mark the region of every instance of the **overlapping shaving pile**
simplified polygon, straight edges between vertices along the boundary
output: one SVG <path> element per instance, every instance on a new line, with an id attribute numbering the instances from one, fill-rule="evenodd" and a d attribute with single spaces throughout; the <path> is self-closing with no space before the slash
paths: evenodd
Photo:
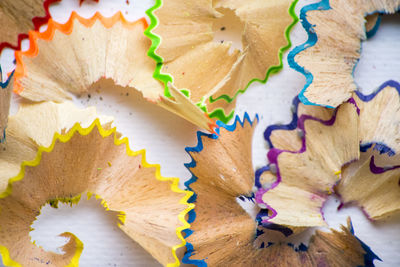
<path id="1" fill-rule="evenodd" d="M 97 12 L 92 18 L 84 19 L 73 12 L 67 23 L 59 24 L 50 19 L 46 32 L 31 31 L 29 34 L 30 38 L 30 49 L 25 52 L 17 51 L 16 56 L 17 66 L 15 72 L 14 91 L 24 97 L 34 101 L 63 101 L 70 98 L 70 93 L 77 95 L 87 93 L 91 85 L 102 79 L 112 79 L 116 85 L 123 86 L 137 90 L 142 93 L 144 98 L 159 105 L 192 122 L 204 129 L 211 130 L 213 123 L 203 112 L 179 91 L 172 86 L 168 88 L 172 97 L 164 97 L 164 89 L 161 83 L 153 79 L 152 75 L 156 65 L 146 54 L 151 42 L 142 34 L 147 25 L 145 18 L 132 23 L 126 21 L 120 13 L 108 18 L 103 17 Z"/>
<path id="2" fill-rule="evenodd" d="M 330 120 L 322 121 L 303 114 L 298 121 L 298 127 L 304 134 L 304 138 L 301 138 L 301 149 L 297 151 L 287 151 L 273 148 L 269 152 L 267 157 L 276 170 L 276 180 L 263 186 L 263 191 L 256 193 L 261 196 L 266 191 L 268 192 L 256 200 L 265 202 L 273 210 L 272 219 L 267 221 L 272 223 L 302 227 L 321 226 L 325 225 L 321 212 L 322 205 L 331 192 L 338 179 L 337 175 L 345 164 L 358 159 L 359 155 L 358 131 L 357 126 L 358 116 L 356 106 L 351 103 L 346 103 L 339 107 Z M 294 208 L 295 213 L 285 208 L 289 205 Z M 285 202 L 281 199 L 285 195 Z M 299 139 L 297 135 L 292 138 Z"/>
<path id="3" fill-rule="evenodd" d="M 58 104 L 46 103 L 24 108 L 11 120 L 9 130 L 18 131 L 19 135 L 8 134 L 16 140 L 11 142 L 9 149 L 11 153 L 26 153 L 28 161 L 24 161 L 18 175 L 10 179 L 7 188 L 0 196 L 0 250 L 4 264 L 14 266 L 18 264 L 25 266 L 55 266 L 78 265 L 79 257 L 84 245 L 70 233 L 63 233 L 62 236 L 70 238 L 69 242 L 63 247 L 64 255 L 46 251 L 32 243 L 30 239 L 31 224 L 40 213 L 41 207 L 47 203 L 55 203 L 59 201 L 73 203 L 86 193 L 88 197 L 95 195 L 101 198 L 107 210 L 119 212 L 120 228 L 129 236 L 137 242 L 162 264 L 174 266 L 180 265 L 175 252 L 177 248 L 185 246 L 181 231 L 189 226 L 183 217 L 192 207 L 186 200 L 193 194 L 178 189 L 178 178 L 165 178 L 160 175 L 160 166 L 146 163 L 144 150 L 134 152 L 130 150 L 126 138 L 120 139 L 120 134 L 107 123 L 103 128 L 98 118 L 94 120 L 95 113 L 90 109 L 69 113 L 62 109 L 72 108 L 67 104 Z M 0 156 L 3 162 L 10 162 L 10 155 L 3 152 Z M 92 123 L 86 129 L 79 124 L 70 125 L 75 119 L 83 124 Z M 35 113 L 30 116 L 31 121 L 28 125 L 22 124 L 29 113 Z M 56 134 L 53 139 L 52 133 L 61 130 L 61 134 Z M 19 125 L 18 129 L 13 128 L 14 122 Z M 36 138 L 31 142 L 30 137 Z"/>
<path id="4" fill-rule="evenodd" d="M 350 101 L 339 106 L 330 119 L 326 120 L 332 110 L 321 107 L 306 107 L 294 100 L 294 117 L 290 124 L 281 126 L 275 125 L 268 127 L 265 133 L 266 140 L 272 148 L 267 155 L 272 165 L 261 170 L 257 178 L 259 190 L 256 194 L 257 201 L 265 205 L 272 211 L 272 215 L 263 217 L 263 223 L 272 223 L 285 225 L 291 227 L 318 226 L 325 224 L 321 210 L 326 199 L 333 191 L 341 197 L 344 204 L 355 202 L 361 207 L 371 219 L 382 219 L 399 211 L 400 201 L 400 188 L 398 184 L 397 167 L 391 167 L 399 165 L 398 149 L 400 84 L 394 81 L 388 81 L 369 96 L 356 91 Z M 286 209 L 289 205 L 296 208 L 291 212 Z M 305 213 L 313 216 L 300 216 Z"/>
<path id="5" fill-rule="evenodd" d="M 289 32 L 297 19 L 294 13 L 294 6 L 297 1 L 288 0 L 272 1 L 256 1 L 206 0 L 196 1 L 174 0 L 157 0 L 155 6 L 147 12 L 152 21 L 147 34 L 154 42 L 149 54 L 160 64 L 155 73 L 157 77 L 165 83 L 172 82 L 180 89 L 189 91 L 191 100 L 206 109 L 212 117 L 216 117 L 225 122 L 233 117 L 233 109 L 235 105 L 235 98 L 239 92 L 244 92 L 250 83 L 256 80 L 265 82 L 270 74 L 276 72 L 282 68 L 282 53 L 290 47 Z M 215 42 L 213 26 L 223 15 L 222 9 L 233 11 L 245 27 L 241 35 L 243 50 L 232 49 L 230 42 Z M 231 26 L 232 22 L 227 22 L 227 27 Z"/>
<path id="6" fill-rule="evenodd" d="M 259 245 L 259 232 L 269 231 L 252 218 L 236 201 L 237 197 L 253 197 L 252 188 L 254 184 L 254 175 L 251 156 L 252 135 L 256 122 L 251 122 L 247 115 L 242 122 L 238 117 L 232 125 L 228 125 L 218 122 L 220 127 L 217 131 L 219 135 L 209 135 L 199 132 L 197 147 L 186 149 L 192 158 L 192 162 L 186 165 L 193 175 L 192 179 L 185 184 L 196 194 L 190 199 L 196 205 L 194 210 L 189 213 L 190 230 L 186 230 L 187 250 L 183 262 L 203 266 L 263 266 L 267 265 L 276 266 L 360 266 L 372 263 L 375 256 L 365 245 L 354 236 L 350 225 L 340 231 L 333 230 L 329 232 L 317 231 L 306 249 L 296 250 L 284 241 Z M 297 208 L 286 205 L 286 209 L 293 211 Z"/>
<path id="7" fill-rule="evenodd" d="M 355 66 L 360 56 L 361 41 L 366 39 L 366 30 L 365 26 L 373 32 L 376 25 L 371 17 L 369 25 L 365 25 L 365 15 L 377 12 L 391 14 L 397 11 L 400 7 L 400 0 L 357 0 L 353 1 L 341 0 L 323 0 L 318 3 L 305 6 L 302 10 L 300 15 L 303 25 L 309 36 L 308 41 L 292 50 L 289 55 L 288 59 L 290 66 L 294 68 L 305 75 L 307 79 L 307 83 L 299 95 L 300 100 L 306 104 L 321 105 L 331 107 L 336 107 L 350 98 L 352 94 L 356 89 L 352 74 Z"/>

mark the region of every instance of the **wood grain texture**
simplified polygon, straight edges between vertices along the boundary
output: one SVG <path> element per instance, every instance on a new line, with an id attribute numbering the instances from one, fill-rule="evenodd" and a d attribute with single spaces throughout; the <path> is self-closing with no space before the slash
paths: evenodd
<path id="1" fill-rule="evenodd" d="M 0 53 L 4 47 L 9 47 L 15 49 L 20 49 L 22 39 L 27 37 L 30 30 L 37 30 L 44 24 L 45 24 L 50 17 L 49 10 L 49 6 L 53 3 L 60 1 L 58 0 L 5 0 L 0 2 Z"/>
<path id="2" fill-rule="evenodd" d="M 348 228 L 342 227 L 341 231 L 334 230 L 327 232 L 317 231 L 311 239 L 309 247 L 306 251 L 296 251 L 283 240 L 264 248 L 260 248 L 259 244 L 264 241 L 258 240 L 264 238 L 266 245 L 270 238 L 266 235 L 256 236 L 256 229 L 263 230 L 236 201 L 236 197 L 248 194 L 248 186 L 234 186 L 243 183 L 243 179 L 254 180 L 244 175 L 252 170 L 251 160 L 248 156 L 247 152 L 236 154 L 237 151 L 248 151 L 251 147 L 251 124 L 245 120 L 242 127 L 237 121 L 229 131 L 221 131 L 219 138 L 208 138 L 204 135 L 199 141 L 201 151 L 194 151 L 190 153 L 195 163 L 190 169 L 196 179 L 190 186 L 196 195 L 195 208 L 196 217 L 191 226 L 192 233 L 186 238 L 193 248 L 187 256 L 191 260 L 202 260 L 209 266 L 346 266 L 356 266 L 363 265 L 365 252 L 360 243 Z M 234 165 L 226 166 L 225 161 L 235 155 Z M 231 171 L 232 167 L 237 170 L 236 175 L 232 176 Z M 251 168 L 247 172 L 242 168 Z"/>
<path id="3" fill-rule="evenodd" d="M 74 237 L 63 247 L 64 255 L 46 251 L 31 242 L 29 234 L 32 223 L 39 214 L 41 207 L 47 203 L 54 205 L 59 201 L 73 204 L 83 195 L 100 197 L 107 211 L 115 212 L 120 219 L 119 226 L 126 234 L 137 242 L 162 264 L 174 266 L 180 265 L 173 251 L 182 243 L 176 232 L 185 225 L 182 216 L 189 207 L 185 200 L 189 197 L 188 193 L 177 189 L 177 179 L 161 177 L 159 165 L 151 165 L 146 162 L 144 150 L 135 152 L 131 151 L 127 144 L 127 139 L 119 139 L 120 134 L 113 129 L 105 131 L 97 120 L 88 128 L 81 128 L 77 124 L 67 133 L 56 137 L 49 148 L 41 148 L 34 161 L 26 163 L 19 175 L 12 179 L 7 190 L 0 195 L 0 245 L 6 265 L 13 261 L 18 262 L 24 266 L 64 266 L 75 261 L 79 243 Z M 69 238 L 71 234 L 63 233 Z M 8 252 L 8 256 L 4 252 L 4 248 Z"/>
<path id="4" fill-rule="evenodd" d="M 0 152 L 0 191 L 2 192 L 7 188 L 8 180 L 16 175 L 20 172 L 22 162 L 33 160 L 40 146 L 48 147 L 52 142 L 55 133 L 62 133 L 69 130 L 74 124 L 78 122 L 85 127 L 89 126 L 96 118 L 100 118 L 101 123 L 106 127 L 112 122 L 112 118 L 98 115 L 95 108 L 78 109 L 72 103 L 68 102 L 58 104 L 50 102 L 35 104 L 26 104 L 21 106 L 17 114 L 9 117 L 9 123 L 6 132 L 7 140 Z"/>
<path id="5" fill-rule="evenodd" d="M 79 95 L 87 93 L 92 84 L 104 78 L 113 80 L 116 85 L 139 91 L 147 101 L 155 103 L 205 129 L 212 131 L 214 123 L 206 114 L 179 91 L 174 88 L 170 88 L 172 98 L 165 97 L 163 85 L 152 77 L 156 64 L 146 55 L 151 42 L 144 36 L 143 32 L 148 23 L 143 19 L 133 22 L 127 22 L 120 12 L 107 19 L 98 13 L 86 20 L 73 12 L 68 22 L 63 25 L 50 20 L 46 32 L 30 32 L 30 49 L 24 53 L 20 51 L 16 53 L 17 66 L 15 76 L 14 91 L 24 97 L 34 101 L 63 101 L 71 98 L 70 94 Z"/>
<path id="6" fill-rule="evenodd" d="M 205 103 L 209 111 L 222 107 L 228 115 L 234 107 L 235 103 L 230 103 L 225 100 L 219 100 L 210 104 L 209 97 L 217 98 L 225 94 L 233 99 L 237 91 L 246 89 L 252 79 L 264 80 L 269 67 L 279 65 L 279 49 L 287 44 L 285 33 L 286 28 L 291 24 L 293 20 L 288 11 L 292 1 L 219 1 L 205 0 L 199 1 L 165 0 L 160 8 L 153 12 L 160 23 L 153 29 L 154 33 L 161 37 L 162 41 L 157 49 L 156 53 L 164 59 L 162 72 L 171 74 L 178 89 L 190 90 L 192 101 Z M 215 33 L 213 26 L 216 21 L 224 16 L 219 10 L 226 9 L 232 10 L 242 23 L 244 30 L 241 34 L 243 48 L 242 51 L 233 48 L 230 42 L 217 42 L 213 40 Z"/>
<path id="7" fill-rule="evenodd" d="M 13 85 L 13 76 L 10 76 L 7 81 L 3 83 L 1 81 L 0 84 L 0 148 L 2 147 L 1 143 L 5 143 L 6 134 L 6 130 L 8 119 L 9 112 L 10 108 L 11 97 Z M 0 69 L 0 78 L 2 74 L 1 71 L 1 67 Z"/>
<path id="8" fill-rule="evenodd" d="M 353 77 L 353 70 L 360 57 L 361 49 L 361 42 L 366 39 L 365 20 L 365 15 L 377 12 L 392 14 L 400 8 L 400 0 L 358 0 L 354 1 L 338 0 L 329 1 L 329 9 L 315 10 L 311 10 L 306 13 L 307 20 L 312 26 L 311 33 L 315 33 L 317 37 L 315 45 L 309 46 L 295 56 L 295 61 L 304 68 L 306 72 L 312 75 L 311 79 L 304 92 L 304 96 L 308 102 L 325 106 L 336 107 L 347 100 L 351 97 L 351 93 L 357 89 Z"/>

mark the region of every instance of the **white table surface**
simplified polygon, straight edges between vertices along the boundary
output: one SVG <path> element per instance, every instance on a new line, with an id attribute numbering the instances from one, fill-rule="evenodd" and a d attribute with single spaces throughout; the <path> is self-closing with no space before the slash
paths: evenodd
<path id="1" fill-rule="evenodd" d="M 196 127 L 185 121 L 143 100 L 135 93 L 125 97 L 126 89 L 109 87 L 98 93 L 93 92 L 91 98 L 74 99 L 78 106 L 96 106 L 100 113 L 114 116 L 117 129 L 130 139 L 131 148 L 135 150 L 146 148 L 148 162 L 161 164 L 161 175 L 179 177 L 184 181 L 190 178 L 190 174 L 182 164 L 191 161 L 183 148 L 196 145 Z M 85 245 L 80 261 L 80 266 L 158 266 L 157 262 L 137 244 L 126 236 L 115 224 L 116 218 L 107 213 L 97 200 L 83 200 L 73 208 L 61 204 L 58 210 L 45 206 L 37 220 L 32 226 L 36 229 L 30 234 L 36 243 L 49 250 L 56 251 L 58 247 L 64 244 L 65 240 L 56 236 L 66 231 L 74 233 Z M 266 165 L 266 149 L 262 134 L 267 125 L 274 123 L 288 123 L 291 118 L 290 105 L 293 98 L 304 85 L 305 79 L 301 74 L 289 68 L 286 60 L 287 52 L 284 56 L 284 70 L 270 78 L 267 84 L 253 84 L 244 95 L 239 96 L 236 113 L 242 116 L 245 110 L 253 116 L 258 113 L 261 120 L 256 130 L 253 145 L 253 156 L 254 168 Z M 380 29 L 374 37 L 364 43 L 362 57 L 355 71 L 356 82 L 365 93 L 370 92 L 388 79 L 400 80 L 400 14 L 383 17 Z M 337 228 L 341 224 L 346 224 L 346 219 L 350 214 L 357 236 L 367 243 L 384 262 L 376 262 L 376 266 L 400 266 L 400 216 L 378 223 L 370 223 L 358 208 L 350 207 L 337 211 L 338 201 L 332 197 L 328 202 L 324 210 L 327 221 L 331 227 Z M 100 0 L 100 4 L 88 2 L 79 8 L 77 0 L 65 0 L 51 7 L 50 12 L 56 21 L 65 23 L 72 10 L 77 10 L 80 15 L 88 17 L 98 9 L 107 17 L 122 9 L 128 20 L 134 20 L 146 15 L 144 11 L 153 4 L 153 0 L 131 0 L 128 6 L 125 0 L 112 1 L 108 0 Z M 299 22 L 291 33 L 293 47 L 304 42 L 307 36 Z M 5 50 L 1 55 L 0 61 L 5 74 L 12 69 L 13 51 Z M 18 107 L 19 97 L 13 95 L 11 114 L 15 113 Z M 298 15 L 302 6 L 317 1 L 301 0 L 295 9 Z M 27 42 L 23 42 L 23 47 L 27 47 Z M 103 101 L 99 100 L 101 94 Z"/>

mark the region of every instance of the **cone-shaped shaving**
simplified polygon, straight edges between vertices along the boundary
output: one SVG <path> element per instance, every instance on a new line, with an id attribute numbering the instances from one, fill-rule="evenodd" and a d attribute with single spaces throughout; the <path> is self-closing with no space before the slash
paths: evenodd
<path id="1" fill-rule="evenodd" d="M 356 0 L 352 1 L 342 0 L 323 0 L 318 3 L 307 6 L 302 9 L 300 17 L 304 18 L 303 24 L 309 36 L 308 42 L 296 48 L 289 54 L 288 59 L 291 66 L 305 75 L 307 79 L 307 83 L 299 96 L 300 100 L 306 104 L 312 104 L 336 107 L 350 98 L 352 91 L 357 90 L 352 76 L 355 65 L 360 57 L 361 43 L 366 37 L 365 18 L 366 14 L 370 14 L 375 12 L 388 13 L 393 13 L 400 8 L 400 0 Z"/>
<path id="2" fill-rule="evenodd" d="M 146 53 L 150 46 L 150 41 L 142 34 L 147 25 L 144 19 L 131 23 L 126 21 L 120 12 L 110 18 L 104 18 L 97 12 L 92 18 L 84 19 L 73 12 L 67 23 L 61 25 L 50 19 L 46 32 L 30 31 L 30 49 L 25 52 L 16 52 L 17 67 L 15 73 L 14 91 L 24 97 L 34 101 L 41 101 L 45 100 L 60 101 L 70 98 L 69 93 L 80 95 L 87 92 L 92 84 L 103 78 L 112 79 L 116 85 L 123 86 L 138 90 L 146 99 L 159 105 L 194 123 L 202 128 L 210 130 L 212 122 L 204 113 L 179 91 L 172 87 L 170 89 L 172 98 L 165 97 L 163 85 L 152 77 L 153 72 L 156 66 L 152 59 L 148 57 Z"/>
<path id="3" fill-rule="evenodd" d="M 152 51 L 153 58 L 159 63 L 163 63 L 162 67 L 156 71 L 155 75 L 165 82 L 173 81 L 177 88 L 190 91 L 191 100 L 205 105 L 211 114 L 226 122 L 230 116 L 235 105 L 234 100 L 238 92 L 244 92 L 253 80 L 266 81 L 270 73 L 277 72 L 282 66 L 281 62 L 282 52 L 290 46 L 288 39 L 288 33 L 297 19 L 294 14 L 294 6 L 296 2 L 291 0 L 271 1 L 258 1 L 214 0 L 189 1 L 177 0 L 159 0 L 153 9 L 149 10 L 149 15 L 152 19 L 152 31 L 146 32 L 156 46 Z M 231 11 L 243 27 L 241 34 L 243 50 L 233 49 L 230 42 L 213 41 L 215 34 L 214 25 L 224 14 L 220 12 L 222 9 Z M 233 18 L 226 15 L 229 19 L 226 26 L 231 25 Z"/>
<path id="4" fill-rule="evenodd" d="M 192 222 L 186 238 L 188 242 L 187 246 L 188 250 L 182 262 L 205 266 L 263 266 L 267 264 L 273 266 L 357 266 L 367 264 L 369 252 L 364 250 L 364 244 L 357 239 L 349 229 L 343 227 L 341 231 L 323 232 L 317 231 L 311 240 L 308 249 L 296 251 L 284 242 L 272 244 L 266 247 L 256 245 L 258 228 L 256 223 L 236 201 L 236 197 L 249 194 L 246 187 L 232 189 L 231 184 L 242 184 L 241 180 L 251 180 L 255 178 L 242 175 L 252 174 L 252 160 L 247 151 L 251 151 L 251 132 L 252 124 L 246 117 L 243 123 L 237 120 L 230 127 L 220 123 L 220 136 L 198 133 L 198 147 L 186 149 L 192 157 L 193 161 L 186 165 L 194 175 L 187 184 L 195 194 L 195 198 L 192 198 L 196 206 L 190 217 Z M 227 157 L 234 160 L 235 164 L 226 169 L 222 167 Z M 210 165 L 209 157 L 216 158 L 218 163 Z M 231 177 L 232 171 L 236 171 L 237 175 Z M 239 153 L 238 147 L 247 153 Z M 247 166 L 250 170 L 242 170 L 243 166 Z M 287 210 L 292 207 L 286 206 Z M 221 142 L 220 146 L 215 144 Z"/>
<path id="5" fill-rule="evenodd" d="M 287 151 L 274 148 L 269 151 L 268 157 L 277 172 L 277 179 L 269 185 L 263 186 L 256 195 L 257 201 L 266 204 L 273 212 L 272 216 L 262 221 L 272 223 L 301 227 L 305 227 L 325 225 L 320 209 L 339 178 L 337 175 L 345 164 L 359 158 L 359 149 L 357 125 L 358 121 L 357 107 L 351 103 L 346 103 L 339 107 L 330 120 L 323 121 L 304 114 L 298 122 L 299 129 L 305 134 L 301 139 L 302 143 L 301 149 L 297 151 Z M 298 207 L 296 212 L 284 211 L 289 206 Z M 295 216 L 302 211 L 306 212 L 307 216 Z M 280 202 L 279 199 L 285 195 L 285 202 Z"/>
<path id="6" fill-rule="evenodd" d="M 281 224 L 289 226 L 293 219 L 297 217 L 295 226 L 311 226 L 316 222 L 311 219 L 320 216 L 320 209 L 328 194 L 319 192 L 324 186 L 317 181 L 326 180 L 326 189 L 330 191 L 336 180 L 343 178 L 335 189 L 342 198 L 344 204 L 354 203 L 360 205 L 371 219 L 380 219 L 388 216 L 398 211 L 397 202 L 400 191 L 395 173 L 400 162 L 398 152 L 399 115 L 400 83 L 390 80 L 381 85 L 376 91 L 368 95 L 364 95 L 358 91 L 354 93 L 350 103 L 342 104 L 335 112 L 334 117 L 346 122 L 334 130 L 334 128 L 329 132 L 317 130 L 317 134 L 310 133 L 304 126 L 307 121 L 311 119 L 316 123 L 324 110 L 331 110 L 323 107 L 312 107 L 316 112 L 303 123 L 302 117 L 298 118 L 301 106 L 295 98 L 294 103 L 294 114 L 292 122 L 287 125 L 271 125 L 265 132 L 265 138 L 273 148 L 269 153 L 271 162 L 277 164 L 272 166 L 271 171 L 278 171 L 277 178 L 265 167 L 257 171 L 256 184 L 260 189 L 255 195 L 258 202 L 264 204 L 272 211 L 272 215 L 264 217 L 263 222 Z M 326 167 L 337 160 L 337 156 L 333 151 L 354 151 L 358 142 L 361 156 L 354 155 L 334 168 Z M 344 105 L 353 106 L 356 112 L 339 114 Z M 341 141 L 348 140 L 352 136 L 359 140 L 353 140 L 351 148 Z M 293 149 L 298 148 L 299 144 L 305 144 L 305 151 L 299 150 L 300 154 Z M 314 215 L 306 217 L 297 216 L 299 212 L 306 212 Z M 284 208 L 288 206 L 297 207 L 294 212 L 289 212 Z M 310 140 L 313 145 L 313 151 L 307 152 Z M 306 182 L 311 180 L 311 187 L 304 188 Z M 302 154 L 300 161 L 293 160 Z M 335 141 L 331 147 L 329 139 Z M 322 171 L 319 166 L 323 167 L 328 172 Z M 285 173 L 289 174 L 286 178 L 281 174 Z M 296 130 L 301 136 L 296 136 Z M 389 202 L 394 205 L 384 205 Z M 282 197 L 287 201 L 281 202 Z M 355 113 L 360 116 L 356 119 Z"/>
<path id="7" fill-rule="evenodd" d="M 6 265 L 17 262 L 24 266 L 54 266 L 77 265 L 82 248 L 82 244 L 68 232 L 63 235 L 71 238 L 64 248 L 65 255 L 45 251 L 31 242 L 29 234 L 31 225 L 43 205 L 47 203 L 57 204 L 58 201 L 73 203 L 83 194 L 95 195 L 103 200 L 103 205 L 107 210 L 119 212 L 120 228 L 129 236 L 137 242 L 162 264 L 174 266 L 180 265 L 175 253 L 176 249 L 184 245 L 180 231 L 188 226 L 183 216 L 192 208 L 186 201 L 192 193 L 179 190 L 177 178 L 165 178 L 160 175 L 160 166 L 146 163 L 144 150 L 134 152 L 129 149 L 127 138 L 119 139 L 115 129 L 104 130 L 97 119 L 89 128 L 82 128 L 78 123 L 65 135 L 56 135 L 49 148 L 40 147 L 38 154 L 33 161 L 23 163 L 21 171 L 17 176 L 11 179 L 6 191 L 0 195 L 0 251 Z"/>
<path id="8" fill-rule="evenodd" d="M 300 227 L 327 226 L 323 218 L 321 211 L 323 205 L 327 198 L 327 194 L 316 193 L 312 191 L 303 189 L 301 183 L 303 183 L 300 179 L 297 184 L 288 184 L 284 178 L 278 181 L 276 176 L 268 170 L 265 170 L 260 177 L 260 182 L 263 187 L 262 192 L 257 192 L 261 199 L 256 196 L 260 203 L 265 203 L 271 212 L 268 217 L 261 218 L 264 224 L 271 224 L 283 225 L 292 229 Z"/>
<path id="9" fill-rule="evenodd" d="M 395 81 L 388 81 L 383 84 L 373 93 L 369 95 L 364 95 L 357 91 L 354 94 L 354 99 L 360 110 L 360 121 L 359 128 L 360 142 L 361 146 L 367 146 L 372 144 L 376 144 L 380 145 L 380 150 L 389 154 L 398 154 L 400 151 L 400 144 L 398 141 L 400 130 L 400 84 Z"/>

